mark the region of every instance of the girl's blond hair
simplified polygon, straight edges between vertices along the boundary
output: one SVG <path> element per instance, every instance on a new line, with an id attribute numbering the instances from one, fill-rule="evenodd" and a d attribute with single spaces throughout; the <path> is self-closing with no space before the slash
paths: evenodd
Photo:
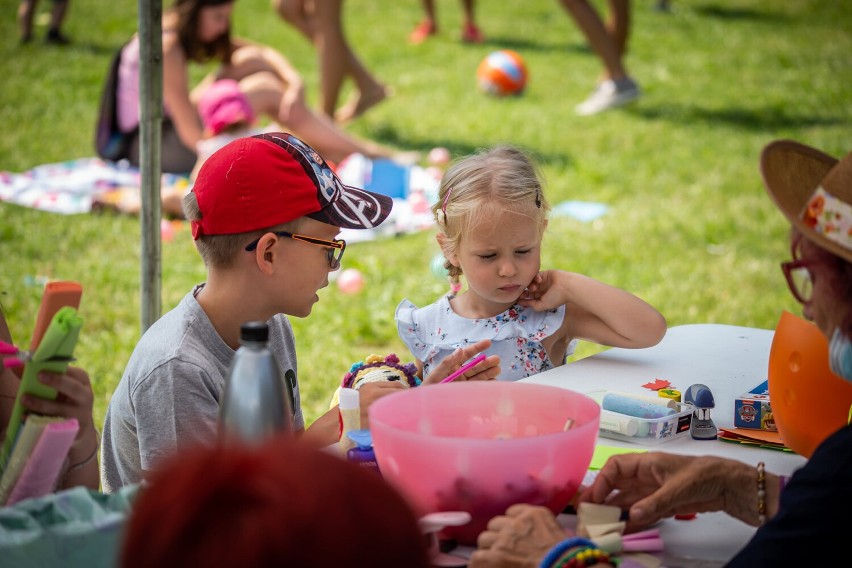
<path id="1" fill-rule="evenodd" d="M 445 257 L 455 254 L 464 235 L 493 213 L 508 211 L 528 217 L 537 224 L 543 234 L 550 207 L 544 195 L 539 168 L 527 153 L 513 146 L 500 146 L 462 158 L 443 175 L 438 201 L 431 208 L 439 227 L 445 237 L 443 246 Z M 445 265 L 454 284 L 458 283 L 462 270 L 446 260 Z"/>

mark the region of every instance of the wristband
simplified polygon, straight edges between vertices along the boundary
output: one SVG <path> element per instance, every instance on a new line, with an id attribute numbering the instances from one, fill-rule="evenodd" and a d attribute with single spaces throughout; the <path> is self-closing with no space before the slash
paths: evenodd
<path id="1" fill-rule="evenodd" d="M 578 537 L 572 537 L 558 543 L 552 548 L 548 552 L 539 564 L 539 568 L 552 568 L 558 559 L 569 550 L 575 547 L 590 547 L 597 548 L 593 542 L 587 539 Z"/>

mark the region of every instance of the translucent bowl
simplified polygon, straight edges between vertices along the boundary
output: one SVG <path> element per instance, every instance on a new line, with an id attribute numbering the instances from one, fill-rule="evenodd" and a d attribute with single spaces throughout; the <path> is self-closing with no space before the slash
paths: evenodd
<path id="1" fill-rule="evenodd" d="M 511 504 L 524 503 L 546 506 L 555 513 L 562 511 L 575 494 L 590 464 L 598 432 L 600 409 L 596 402 L 583 394 L 557 387 L 515 382 L 490 381 L 456 383 L 419 387 L 378 400 L 370 407 L 370 423 L 375 453 L 382 475 L 404 493 L 420 514 L 442 511 L 467 511 L 474 518 L 468 525 L 447 529 L 447 535 L 463 544 L 474 544 L 478 535 L 494 515 L 503 514 Z M 569 429 L 564 429 L 569 419 L 573 421 Z"/>

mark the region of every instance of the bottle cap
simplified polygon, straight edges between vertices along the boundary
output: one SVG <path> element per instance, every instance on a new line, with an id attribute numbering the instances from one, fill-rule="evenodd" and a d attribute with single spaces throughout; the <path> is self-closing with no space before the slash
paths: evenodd
<path id="1" fill-rule="evenodd" d="M 360 429 L 358 430 L 352 430 L 347 432 L 347 436 L 358 445 L 359 448 L 363 450 L 372 448 L 372 439 L 370 430 L 366 429 Z"/>
<path id="2" fill-rule="evenodd" d="M 268 341 L 269 333 L 268 323 L 261 321 L 250 321 L 242 324 L 240 330 L 240 341 L 259 342 L 264 342 Z"/>

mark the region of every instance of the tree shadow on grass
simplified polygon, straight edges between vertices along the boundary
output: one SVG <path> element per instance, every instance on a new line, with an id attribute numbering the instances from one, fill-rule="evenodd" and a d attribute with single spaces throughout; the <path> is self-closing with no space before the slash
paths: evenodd
<path id="1" fill-rule="evenodd" d="M 486 36 L 485 41 L 480 45 L 489 47 L 495 50 L 509 49 L 522 53 L 536 52 L 579 53 L 591 53 L 591 51 L 585 43 L 569 43 L 565 42 L 547 43 L 540 41 L 531 41 L 523 38 L 502 36 Z"/>
<path id="2" fill-rule="evenodd" d="M 512 144 L 508 141 L 484 142 L 480 144 L 471 144 L 461 143 L 457 140 L 436 138 L 412 140 L 403 136 L 395 129 L 386 125 L 373 131 L 373 139 L 381 143 L 400 148 L 412 149 L 422 152 L 425 156 L 432 148 L 443 147 L 449 150 L 453 160 L 475 153 L 485 148 L 490 148 L 503 144 Z M 535 149 L 519 146 L 523 149 L 531 153 L 540 165 L 551 165 L 558 164 L 561 168 L 572 162 L 571 158 L 561 153 L 548 153 Z"/>
<path id="3" fill-rule="evenodd" d="M 783 14 L 765 11 L 761 11 L 750 8 L 743 7 L 723 6 L 712 4 L 695 6 L 693 9 L 696 13 L 705 16 L 728 21 L 758 22 L 775 23 L 790 20 L 787 16 Z"/>
<path id="4" fill-rule="evenodd" d="M 667 105 L 658 107 L 636 106 L 628 109 L 631 113 L 649 120 L 663 120 L 682 123 L 705 123 L 711 125 L 723 124 L 748 131 L 762 131 L 786 128 L 800 128 L 834 126 L 844 123 L 847 119 L 841 116 L 823 116 L 795 114 L 786 109 L 775 106 L 769 106 L 761 108 L 726 108 L 714 109 L 681 105 Z"/>

